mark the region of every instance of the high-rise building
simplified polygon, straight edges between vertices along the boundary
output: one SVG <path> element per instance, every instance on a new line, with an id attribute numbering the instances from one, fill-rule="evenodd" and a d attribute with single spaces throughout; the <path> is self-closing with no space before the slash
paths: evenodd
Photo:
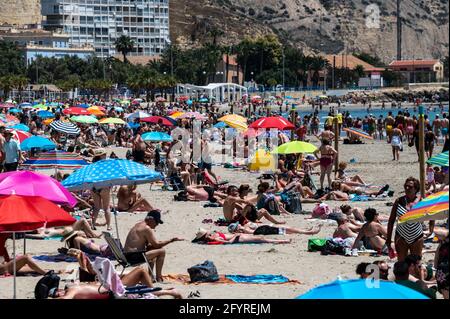
<path id="1" fill-rule="evenodd" d="M 159 55 L 169 42 L 169 0 L 41 0 L 41 11 L 44 18 L 42 24 L 44 29 L 53 31 L 59 29 L 68 34 L 70 43 L 75 46 L 90 44 L 94 47 L 96 56 L 105 57 L 117 55 L 115 44 L 116 39 L 123 35 L 127 35 L 136 43 L 131 56 L 142 55 Z"/>

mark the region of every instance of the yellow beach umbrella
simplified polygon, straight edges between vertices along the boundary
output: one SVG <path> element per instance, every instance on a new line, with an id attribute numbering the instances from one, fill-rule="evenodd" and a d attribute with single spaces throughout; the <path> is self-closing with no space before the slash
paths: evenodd
<path id="1" fill-rule="evenodd" d="M 48 125 L 54 121 L 54 119 L 47 119 L 43 121 L 44 126 L 45 125 Z"/>
<path id="2" fill-rule="evenodd" d="M 170 117 L 174 119 L 176 119 L 184 114 L 184 112 L 178 111 L 176 112 L 175 112 L 168 117 Z"/>
<path id="3" fill-rule="evenodd" d="M 272 171 L 276 170 L 277 165 L 274 156 L 267 152 L 263 149 L 258 149 L 250 162 L 248 166 L 249 170 L 254 171 Z"/>
<path id="4" fill-rule="evenodd" d="M 95 106 L 93 107 L 91 107 L 86 110 L 92 115 L 98 116 L 102 116 L 106 114 L 97 107 Z"/>
<path id="5" fill-rule="evenodd" d="M 228 114 L 218 119 L 218 121 L 223 121 L 221 122 L 230 121 L 239 121 L 237 122 L 247 123 L 247 118 L 244 117 L 236 114 Z"/>
<path id="6" fill-rule="evenodd" d="M 316 146 L 310 143 L 299 141 L 293 141 L 281 145 L 275 149 L 272 153 L 273 154 L 290 154 L 309 153 L 313 153 L 317 150 Z"/>
<path id="7" fill-rule="evenodd" d="M 119 118 L 104 118 L 106 119 L 101 119 L 99 122 L 99 124 L 117 124 L 121 125 L 126 124 L 126 122 Z"/>

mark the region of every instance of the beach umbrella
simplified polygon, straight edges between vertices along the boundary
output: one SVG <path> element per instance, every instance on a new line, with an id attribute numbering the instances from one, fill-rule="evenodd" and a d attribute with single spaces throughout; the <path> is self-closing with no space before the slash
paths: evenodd
<path id="1" fill-rule="evenodd" d="M 24 103 L 19 104 L 19 107 L 24 108 L 30 108 L 34 106 L 32 104 L 27 102 L 22 102 Z"/>
<path id="2" fill-rule="evenodd" d="M 21 144 L 21 150 L 26 151 L 31 151 L 32 149 L 47 150 L 52 150 L 56 148 L 56 146 L 53 142 L 46 138 L 39 136 L 32 136 L 30 137 L 25 139 Z"/>
<path id="3" fill-rule="evenodd" d="M 36 104 L 32 106 L 33 108 L 38 109 L 47 110 L 48 108 L 49 107 L 43 104 Z"/>
<path id="4" fill-rule="evenodd" d="M 147 113 L 142 111 L 137 111 L 137 112 L 127 115 L 126 117 L 128 121 L 137 119 L 141 119 L 150 117 L 151 116 Z"/>
<path id="5" fill-rule="evenodd" d="M 427 296 L 412 289 L 393 282 L 381 280 L 377 281 L 378 287 L 369 285 L 366 279 L 359 279 L 341 280 L 339 279 L 333 282 L 315 287 L 306 293 L 296 298 L 297 299 L 429 299 Z"/>
<path id="6" fill-rule="evenodd" d="M 255 138 L 265 133 L 265 130 L 261 129 L 256 129 L 250 128 L 243 132 L 242 131 L 242 136 L 246 138 Z"/>
<path id="7" fill-rule="evenodd" d="M 361 137 L 368 139 L 373 140 L 373 137 L 371 136 L 367 133 L 361 130 L 354 128 L 343 128 L 343 130 L 352 134 L 354 134 Z"/>
<path id="8" fill-rule="evenodd" d="M 400 217 L 399 221 L 400 223 L 411 222 L 420 222 L 434 220 L 439 220 L 448 218 L 449 214 L 449 191 L 443 191 L 441 192 L 435 193 L 428 196 L 416 204 L 412 206 L 410 210 L 402 216 Z"/>
<path id="9" fill-rule="evenodd" d="M 119 118 L 106 118 L 98 121 L 101 124 L 114 124 L 121 125 L 126 124 L 126 122 Z"/>
<path id="10" fill-rule="evenodd" d="M 177 99 L 180 101 L 185 101 L 189 100 L 189 97 L 187 96 L 181 96 Z"/>
<path id="11" fill-rule="evenodd" d="M 4 196 L 0 197 L 0 232 L 8 233 L 12 233 L 13 241 L 13 274 L 14 278 L 13 289 L 13 298 L 16 299 L 16 269 L 15 232 L 25 232 L 35 230 L 44 227 L 55 227 L 71 225 L 77 221 L 68 213 L 50 201 L 44 198 L 36 196 L 22 196 L 13 194 L 13 195 Z"/>
<path id="12" fill-rule="evenodd" d="M 222 128 L 225 128 L 229 126 L 224 122 L 219 122 L 214 125 L 215 128 L 220 128 L 218 129 Z"/>
<path id="13" fill-rule="evenodd" d="M 95 117 L 88 115 L 81 115 L 79 116 L 74 116 L 70 118 L 70 120 L 78 123 L 87 124 L 93 124 L 98 123 L 98 121 Z"/>
<path id="14" fill-rule="evenodd" d="M 310 143 L 299 141 L 293 141 L 281 145 L 277 147 L 273 152 L 272 150 L 272 154 L 290 154 L 309 153 L 313 153 L 317 150 L 316 146 Z"/>
<path id="15" fill-rule="evenodd" d="M 169 134 L 162 132 L 149 132 L 142 135 L 142 139 L 145 141 L 160 142 L 172 142 L 173 140 L 173 139 Z"/>
<path id="16" fill-rule="evenodd" d="M 140 127 L 140 124 L 138 123 L 129 122 L 128 124 L 127 122 L 127 126 L 131 129 L 136 129 Z"/>
<path id="17" fill-rule="evenodd" d="M 12 108 L 7 111 L 10 113 L 22 113 L 22 111 L 16 108 Z"/>
<path id="18" fill-rule="evenodd" d="M 11 108 L 15 106 L 14 104 L 10 103 L 1 103 L 0 106 L 0 108 Z"/>
<path id="19" fill-rule="evenodd" d="M 249 128 L 258 129 L 267 129 L 274 128 L 280 130 L 288 130 L 295 129 L 295 126 L 290 122 L 282 117 L 278 116 L 273 116 L 275 117 L 265 117 L 257 120 L 251 124 L 250 124 Z"/>
<path id="20" fill-rule="evenodd" d="M 44 125 L 48 125 L 54 121 L 54 119 L 46 119 L 42 122 Z"/>
<path id="21" fill-rule="evenodd" d="M 239 130 L 244 131 L 248 129 L 248 125 L 246 123 L 235 120 L 224 120 L 224 123 L 231 127 Z"/>
<path id="22" fill-rule="evenodd" d="M 20 123 L 18 124 L 16 124 L 12 126 L 9 126 L 9 128 L 18 130 L 26 132 L 29 132 L 30 130 L 30 129 L 27 125 Z"/>
<path id="23" fill-rule="evenodd" d="M 169 116 L 174 119 L 176 119 L 183 115 L 184 113 L 185 112 L 178 111 L 174 111 L 170 113 Z"/>
<path id="24" fill-rule="evenodd" d="M 139 120 L 142 122 L 144 122 L 158 124 L 166 126 L 173 126 L 172 122 L 170 121 L 166 118 L 159 116 L 152 116 Z"/>
<path id="25" fill-rule="evenodd" d="M 144 165 L 124 159 L 105 159 L 86 166 L 76 171 L 63 181 L 62 185 L 71 191 L 74 191 L 90 189 L 100 189 L 117 185 L 135 185 L 154 182 L 163 178 L 162 174 L 148 168 Z M 119 238 L 116 212 L 114 211 L 117 238 Z M 113 207 L 115 207 L 114 202 L 113 203 Z"/>
<path id="26" fill-rule="evenodd" d="M 442 153 L 441 153 L 430 158 L 427 162 L 428 164 L 440 166 L 445 167 L 449 167 L 449 151 L 447 151 Z"/>
<path id="27" fill-rule="evenodd" d="M 41 153 L 34 157 L 31 157 L 24 162 L 21 166 L 31 169 L 47 169 L 51 168 L 60 169 L 77 169 L 82 167 L 88 165 L 88 164 L 82 157 L 75 153 L 66 152 L 62 151 L 50 151 L 52 152 Z"/>
<path id="28" fill-rule="evenodd" d="M 234 114 L 230 114 L 223 116 L 217 120 L 220 121 L 224 122 L 227 121 L 238 121 L 243 123 L 247 123 L 247 118 L 244 117 L 240 115 Z"/>
<path id="29" fill-rule="evenodd" d="M 187 112 L 180 116 L 179 118 L 193 119 L 200 120 L 205 120 L 209 119 L 207 117 L 203 115 L 198 112 Z"/>
<path id="30" fill-rule="evenodd" d="M 114 107 L 114 110 L 118 112 L 124 112 L 124 109 L 121 107 Z"/>
<path id="31" fill-rule="evenodd" d="M 19 124 L 20 122 L 18 118 L 14 116 L 9 114 L 4 114 L 6 115 L 0 115 L 0 121 L 6 124 L 6 125 L 10 125 Z"/>
<path id="32" fill-rule="evenodd" d="M 45 110 L 42 110 L 37 112 L 37 116 L 44 119 L 53 118 L 56 116 L 54 114 L 50 112 Z"/>
<path id="33" fill-rule="evenodd" d="M 60 120 L 56 121 L 52 121 L 54 122 L 50 123 L 50 127 L 55 130 L 68 135 L 78 135 L 80 134 L 80 130 L 75 124 L 68 122 L 64 122 Z"/>
<path id="34" fill-rule="evenodd" d="M 189 100 L 186 101 L 187 106 L 188 105 L 192 105 L 193 103 L 193 101 L 189 99 Z"/>
<path id="35" fill-rule="evenodd" d="M 155 101 L 158 102 L 166 102 L 166 99 L 162 97 L 157 97 Z"/>
<path id="36" fill-rule="evenodd" d="M 13 130 L 9 130 L 13 135 L 12 137 L 21 143 L 26 139 L 32 136 L 30 133 L 18 130 L 12 129 Z"/>
<path id="37" fill-rule="evenodd" d="M 275 171 L 276 169 L 276 162 L 274 156 L 267 152 L 266 150 L 262 149 L 258 149 L 255 153 L 255 154 L 249 163 L 248 167 L 250 171 Z"/>
<path id="38" fill-rule="evenodd" d="M 64 110 L 63 109 L 63 113 L 66 115 L 90 115 L 90 113 L 85 108 L 79 107 L 71 107 Z"/>
<path id="39" fill-rule="evenodd" d="M 25 196 L 39 196 L 59 205 L 67 205 L 74 207 L 77 203 L 75 197 L 56 180 L 46 175 L 29 171 L 14 171 L 0 174 L 0 195 L 9 195 L 13 194 Z"/>
<path id="40" fill-rule="evenodd" d="M 206 98 L 202 98 L 198 100 L 200 101 L 198 102 L 203 103 L 207 103 L 209 100 Z"/>
<path id="41" fill-rule="evenodd" d="M 88 113 L 92 115 L 99 116 L 103 116 L 106 114 L 96 106 L 92 107 L 91 107 L 87 109 Z"/>
<path id="42" fill-rule="evenodd" d="M 173 118 L 168 116 L 164 116 L 164 118 L 168 120 L 168 121 L 172 123 L 173 126 L 179 125 L 178 124 L 177 120 Z"/>

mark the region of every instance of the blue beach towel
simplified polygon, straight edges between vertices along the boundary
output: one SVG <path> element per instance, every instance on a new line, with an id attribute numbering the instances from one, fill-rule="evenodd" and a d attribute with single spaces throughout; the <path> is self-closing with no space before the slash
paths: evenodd
<path id="1" fill-rule="evenodd" d="M 59 255 L 41 255 L 33 256 L 33 259 L 46 262 L 79 262 L 76 258 L 62 254 L 57 254 Z M 94 261 L 96 257 L 99 257 L 99 255 L 88 254 L 86 253 L 84 254 L 92 261 Z M 110 258 L 108 259 L 114 260 L 114 258 Z"/>
<path id="2" fill-rule="evenodd" d="M 236 283 L 243 283 L 250 284 L 248 283 L 257 284 L 276 284 L 289 282 L 289 279 L 287 277 L 280 275 L 275 275 L 266 274 L 262 275 L 254 275 L 250 276 L 240 275 L 226 275 L 225 277 L 235 282 Z"/>

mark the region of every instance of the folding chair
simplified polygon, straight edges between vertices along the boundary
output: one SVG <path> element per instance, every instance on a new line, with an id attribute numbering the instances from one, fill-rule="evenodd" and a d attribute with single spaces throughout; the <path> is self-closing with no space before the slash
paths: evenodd
<path id="1" fill-rule="evenodd" d="M 110 248 L 118 264 L 116 267 L 120 265 L 123 267 L 122 271 L 120 275 L 122 275 L 124 271 L 127 267 L 136 266 L 143 263 L 130 264 L 124 254 L 122 246 L 119 240 L 114 239 L 111 234 L 112 233 L 106 232 L 102 232 L 105 240 Z M 153 261 L 148 260 L 145 254 L 146 253 L 142 253 L 149 270 L 149 272 L 153 280 L 155 280 L 155 276 L 153 270 L 154 265 Z"/>

